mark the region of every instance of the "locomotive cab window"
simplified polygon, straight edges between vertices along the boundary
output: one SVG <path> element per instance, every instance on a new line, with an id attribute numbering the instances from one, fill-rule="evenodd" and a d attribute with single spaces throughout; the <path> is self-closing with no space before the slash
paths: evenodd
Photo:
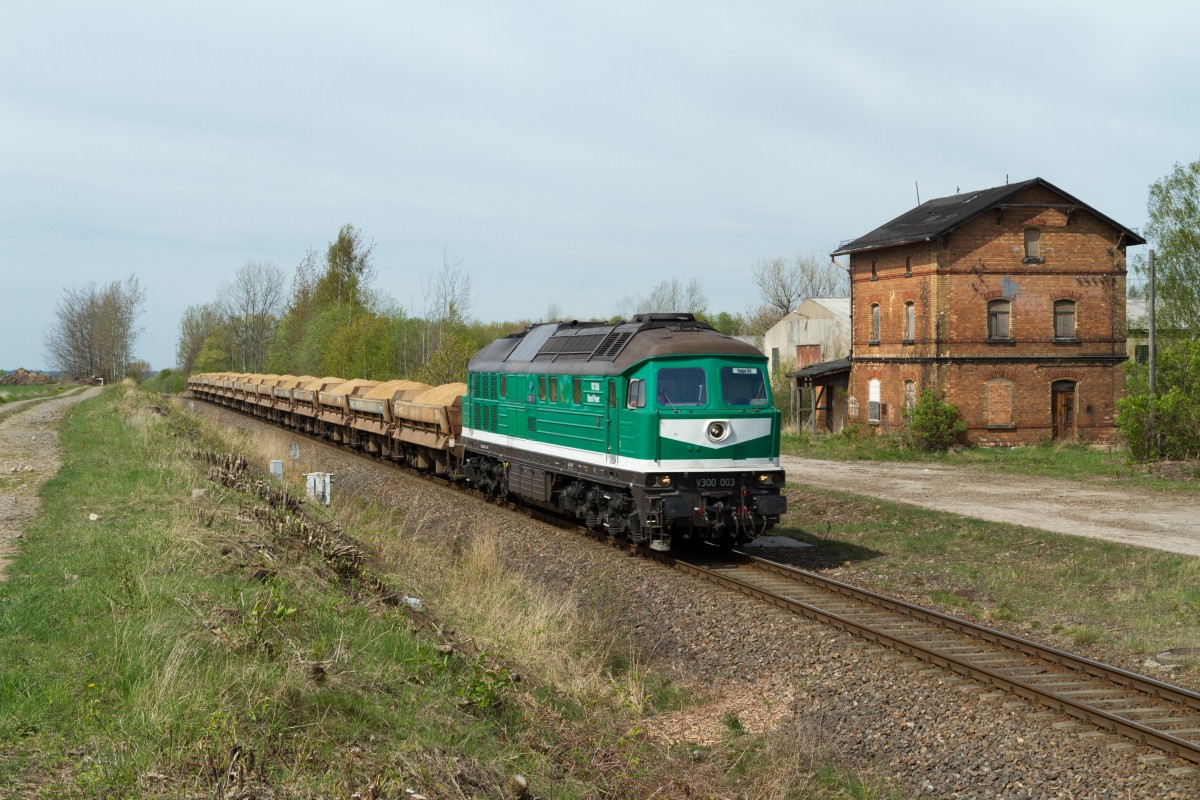
<path id="1" fill-rule="evenodd" d="M 769 402 L 765 380 L 762 372 L 756 367 L 728 367 L 721 367 L 720 373 L 722 400 L 729 406 L 766 406 Z"/>
<path id="2" fill-rule="evenodd" d="M 701 406 L 707 404 L 707 394 L 706 377 L 703 369 L 698 367 L 661 368 L 657 375 L 657 404 L 662 407 Z"/>
<path id="3" fill-rule="evenodd" d="M 629 381 L 627 397 L 626 407 L 631 409 L 638 408 L 643 408 L 645 405 L 645 381 L 642 379 L 634 379 Z"/>

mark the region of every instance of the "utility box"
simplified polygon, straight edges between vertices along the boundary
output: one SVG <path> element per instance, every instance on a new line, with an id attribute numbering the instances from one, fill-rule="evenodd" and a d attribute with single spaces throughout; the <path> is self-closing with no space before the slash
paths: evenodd
<path id="1" fill-rule="evenodd" d="M 306 473 L 307 497 L 315 500 L 325 506 L 329 506 L 331 502 L 331 489 L 333 474 L 325 472 Z"/>

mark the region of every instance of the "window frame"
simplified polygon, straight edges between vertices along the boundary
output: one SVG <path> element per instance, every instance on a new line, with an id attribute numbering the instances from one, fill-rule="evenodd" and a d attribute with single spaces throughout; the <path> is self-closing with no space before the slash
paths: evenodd
<path id="1" fill-rule="evenodd" d="M 904 324 L 905 328 L 904 332 L 903 341 L 910 344 L 915 341 L 915 302 L 908 299 L 905 303 L 905 315 Z"/>
<path id="2" fill-rule="evenodd" d="M 1040 241 L 1042 229 L 1035 227 L 1026 227 L 1024 230 L 1024 256 L 1023 261 L 1026 263 L 1042 263 L 1044 260 L 1041 254 Z"/>
<path id="3" fill-rule="evenodd" d="M 628 381 L 627 390 L 626 409 L 639 409 L 645 407 L 645 386 L 646 382 L 644 378 L 635 378 Z"/>
<path id="4" fill-rule="evenodd" d="M 1009 298 L 997 298 L 988 301 L 986 309 L 987 313 L 987 338 L 989 342 L 1012 342 L 1012 319 L 1013 301 Z M 1004 332 L 999 332 L 996 322 L 1002 315 L 1004 320 Z M 999 309 L 1003 309 L 1002 314 Z"/>
<path id="5" fill-rule="evenodd" d="M 870 318 L 870 333 L 868 343 L 872 345 L 878 345 L 880 340 L 881 316 L 881 311 L 879 303 L 872 303 L 870 306 L 871 313 Z"/>
<path id="6" fill-rule="evenodd" d="M 1061 298 L 1053 301 L 1052 307 L 1053 323 L 1053 339 L 1058 342 L 1071 342 L 1078 341 L 1077 301 L 1070 298 Z M 1069 315 L 1071 332 L 1065 334 L 1060 331 L 1060 317 L 1065 319 Z M 1069 314 L 1060 314 L 1060 309 L 1066 309 L 1069 308 Z"/>
<path id="7" fill-rule="evenodd" d="M 656 400 L 654 404 L 656 408 L 674 409 L 679 408 L 703 408 L 709 405 L 710 398 L 708 392 L 709 375 L 703 366 L 679 366 L 677 367 L 660 367 L 655 374 Z M 677 388 L 681 387 L 680 379 L 697 373 L 700 379 L 698 384 L 700 395 L 694 402 L 680 402 L 684 398 L 674 399 L 664 390 L 664 376 L 667 383 L 674 383 Z M 680 377 L 676 378 L 674 373 L 679 373 Z M 665 397 L 665 401 L 660 399 L 660 396 Z"/>

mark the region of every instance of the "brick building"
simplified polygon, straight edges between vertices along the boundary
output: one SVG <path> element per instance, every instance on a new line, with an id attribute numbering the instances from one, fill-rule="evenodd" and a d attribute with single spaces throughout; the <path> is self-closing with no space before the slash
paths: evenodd
<path id="1" fill-rule="evenodd" d="M 1113 437 L 1116 401 L 1124 391 L 1126 247 L 1146 243 L 1142 237 L 1038 177 L 1024 182 L 931 200 L 838 249 L 833 255 L 849 255 L 852 316 L 852 366 L 847 404 L 849 420 L 891 430 L 901 426 L 919 391 L 932 388 L 960 409 L 972 443 L 987 445 L 1030 443 L 1053 437 L 1103 441 Z"/>

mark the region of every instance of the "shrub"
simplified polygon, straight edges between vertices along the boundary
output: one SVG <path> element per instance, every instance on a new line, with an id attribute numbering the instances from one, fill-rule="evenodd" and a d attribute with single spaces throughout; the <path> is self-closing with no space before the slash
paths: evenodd
<path id="1" fill-rule="evenodd" d="M 905 433 L 906 443 L 909 447 L 924 451 L 943 451 L 965 440 L 966 426 L 961 419 L 957 407 L 941 400 L 939 396 L 933 392 L 925 390 L 921 392 L 914 407 L 909 415 L 909 423 Z"/>
<path id="2" fill-rule="evenodd" d="M 1127 440 L 1130 459 L 1142 461 L 1160 458 L 1184 460 L 1200 456 L 1200 406 L 1194 401 L 1200 392 L 1200 342 L 1167 339 L 1158 352 L 1158 386 L 1155 398 L 1149 397 L 1147 369 L 1144 365 L 1129 365 L 1128 396 L 1118 401 L 1117 426 Z"/>

